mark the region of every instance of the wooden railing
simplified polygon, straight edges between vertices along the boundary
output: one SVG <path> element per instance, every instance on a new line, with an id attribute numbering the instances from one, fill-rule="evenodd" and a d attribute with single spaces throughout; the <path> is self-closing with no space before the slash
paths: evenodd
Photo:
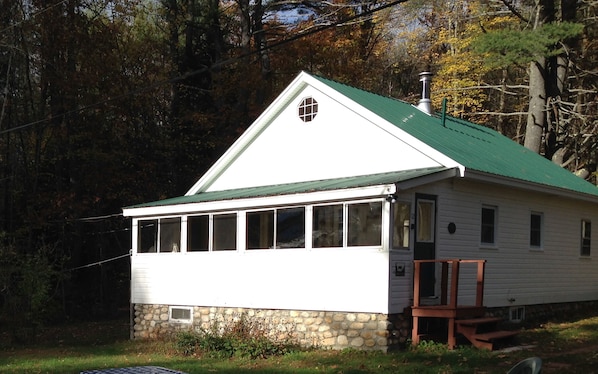
<path id="1" fill-rule="evenodd" d="M 446 260 L 414 260 L 414 287 L 413 304 L 411 311 L 413 320 L 412 335 L 412 344 L 418 344 L 419 340 L 419 317 L 443 318 L 448 319 L 448 345 L 450 349 L 454 348 L 456 343 L 455 336 L 455 320 L 461 318 L 467 318 L 480 317 L 484 315 L 483 297 L 484 289 L 484 276 L 486 260 L 472 260 L 450 259 Z M 421 305 L 420 288 L 420 278 L 422 265 L 428 263 L 441 263 L 441 271 L 440 298 L 438 305 Z M 476 297 L 474 305 L 458 305 L 459 291 L 459 274 L 461 264 L 470 264 L 468 263 L 477 264 L 476 285 Z M 450 283 L 449 280 L 449 265 L 450 267 Z"/>
<path id="2" fill-rule="evenodd" d="M 414 260 L 414 291 L 413 306 L 416 307 L 420 306 L 420 284 L 421 264 L 426 263 L 441 263 L 440 305 L 446 305 L 452 308 L 456 308 L 458 303 L 459 277 L 460 265 L 466 263 L 472 263 L 477 264 L 476 287 L 476 297 L 475 306 L 482 307 L 483 302 L 485 267 L 486 260 L 473 260 L 451 259 L 443 260 Z M 451 267 L 451 276 L 450 283 L 448 278 L 449 274 L 449 264 Z M 448 287 L 450 285 L 450 295 Z"/>

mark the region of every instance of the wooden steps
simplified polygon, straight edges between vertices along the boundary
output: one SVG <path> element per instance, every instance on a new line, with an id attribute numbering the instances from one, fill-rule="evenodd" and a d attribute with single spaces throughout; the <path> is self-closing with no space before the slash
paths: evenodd
<path id="1" fill-rule="evenodd" d="M 493 350 L 496 342 L 510 338 L 517 335 L 518 331 L 502 330 L 498 330 L 498 325 L 502 320 L 501 318 L 491 317 L 480 317 L 471 319 L 455 320 L 456 332 L 461 334 L 471 342 L 475 347 L 485 349 Z"/>
<path id="2" fill-rule="evenodd" d="M 485 265 L 486 260 L 445 259 L 447 260 L 414 260 L 414 276 L 413 303 L 409 312 L 413 320 L 412 329 L 412 344 L 417 345 L 420 340 L 420 318 L 447 319 L 447 342 L 449 349 L 455 349 L 457 336 L 462 335 L 470 341 L 475 347 L 494 350 L 494 344 L 501 340 L 514 336 L 518 332 L 498 330 L 498 325 L 503 319 L 485 316 L 486 312 L 483 302 Z M 440 266 L 440 293 L 436 305 L 429 305 L 420 294 L 421 268 L 423 264 L 432 264 Z M 475 303 L 467 305 L 458 305 L 459 295 L 459 274 L 461 265 L 468 266 L 473 266 L 477 268 L 475 295 Z"/>

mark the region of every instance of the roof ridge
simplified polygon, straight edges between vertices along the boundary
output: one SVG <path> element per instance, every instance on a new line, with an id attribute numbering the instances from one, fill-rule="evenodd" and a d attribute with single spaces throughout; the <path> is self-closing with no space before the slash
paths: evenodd
<path id="1" fill-rule="evenodd" d="M 316 74 L 305 73 L 321 81 L 326 84 L 331 83 L 343 86 L 352 89 L 365 93 L 389 100 L 390 100 L 415 107 L 413 104 L 401 99 L 392 96 L 388 96 L 384 95 L 371 91 L 351 85 L 350 84 L 331 79 L 327 78 L 321 76 Z"/>

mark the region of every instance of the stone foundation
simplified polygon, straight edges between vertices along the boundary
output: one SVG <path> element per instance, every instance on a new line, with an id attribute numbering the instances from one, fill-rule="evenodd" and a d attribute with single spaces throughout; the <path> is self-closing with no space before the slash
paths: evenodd
<path id="1" fill-rule="evenodd" d="M 530 305 L 523 306 L 525 310 L 524 320 L 517 324 L 527 327 L 534 327 L 552 320 L 563 321 L 586 317 L 595 313 L 598 309 L 598 301 L 587 301 L 583 302 L 559 303 L 548 304 Z M 490 308 L 486 311 L 488 315 L 502 318 L 507 323 L 509 323 L 509 317 L 510 307 L 502 307 L 500 308 Z"/>
<path id="2" fill-rule="evenodd" d="M 362 350 L 377 350 L 386 351 L 404 347 L 411 336 L 411 319 L 409 315 L 401 314 L 352 313 L 346 312 L 283 310 L 215 307 L 192 307 L 192 319 L 190 323 L 173 322 L 169 318 L 169 305 L 162 305 L 134 304 L 133 339 L 154 339 L 170 335 L 178 331 L 187 330 L 201 331 L 230 325 L 245 317 L 252 326 L 257 326 L 272 339 L 277 341 L 290 339 L 304 347 L 316 347 L 334 349 L 352 348 Z M 589 315 L 598 309 L 598 301 L 525 306 L 525 320 L 516 325 L 533 327 L 550 320 L 571 320 Z M 508 324 L 509 318 L 509 306 L 499 308 L 488 308 L 486 315 L 500 317 Z"/>
<path id="3" fill-rule="evenodd" d="M 169 305 L 161 305 L 135 304 L 134 309 L 134 339 L 158 338 L 183 330 L 209 330 L 219 326 L 229 326 L 245 317 L 253 326 L 257 326 L 274 340 L 290 339 L 305 347 L 318 347 L 336 349 L 353 348 L 363 350 L 377 350 L 386 351 L 406 345 L 411 333 L 411 320 L 402 314 L 351 313 L 345 312 L 282 310 L 214 307 L 193 307 L 193 314 L 191 323 L 172 322 L 169 318 Z"/>

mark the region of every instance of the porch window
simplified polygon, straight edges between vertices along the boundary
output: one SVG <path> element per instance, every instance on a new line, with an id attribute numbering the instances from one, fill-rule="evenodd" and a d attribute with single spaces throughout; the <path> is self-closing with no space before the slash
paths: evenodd
<path id="1" fill-rule="evenodd" d="M 375 202 L 361 203 L 348 205 L 348 246 L 379 246 L 381 242 L 382 202 L 377 201 Z"/>
<path id="2" fill-rule="evenodd" d="M 213 216 L 213 251 L 226 250 L 236 250 L 237 226 L 237 216 L 235 212 L 231 214 L 221 214 Z"/>
<path id="3" fill-rule="evenodd" d="M 591 256 L 591 221 L 587 220 L 581 220 L 581 247 L 580 256 Z"/>
<path id="4" fill-rule="evenodd" d="M 246 216 L 247 226 L 247 249 L 264 249 L 273 248 L 274 234 L 274 210 L 266 210 L 268 211 L 248 212 Z"/>
<path id="5" fill-rule="evenodd" d="M 496 245 L 496 240 L 497 208 L 493 206 L 483 206 L 481 212 L 481 243 L 488 245 Z"/>
<path id="6" fill-rule="evenodd" d="M 276 212 L 276 248 L 305 248 L 305 207 L 295 207 L 297 208 L 279 209 Z"/>
<path id="7" fill-rule="evenodd" d="M 138 244 L 137 253 L 153 253 L 157 252 L 158 224 L 157 218 L 152 220 L 140 220 L 138 223 Z"/>
<path id="8" fill-rule="evenodd" d="M 543 224 L 543 214 L 536 212 L 532 212 L 530 216 L 530 246 L 534 248 L 542 248 Z"/>
<path id="9" fill-rule="evenodd" d="M 148 220 L 140 220 L 138 223 L 138 244 L 137 253 L 143 253 L 170 252 L 180 252 L 181 217 L 175 217 L 173 218 L 164 218 Z"/>
<path id="10" fill-rule="evenodd" d="M 397 249 L 409 249 L 410 243 L 411 212 L 411 204 L 398 201 L 392 204 L 392 248 Z"/>
<path id="11" fill-rule="evenodd" d="M 335 204 L 337 205 L 313 206 L 313 248 L 332 247 L 343 247 L 343 204 Z"/>
<path id="12" fill-rule="evenodd" d="M 159 226 L 160 248 L 160 252 L 180 252 L 181 217 L 172 218 L 160 219 Z"/>
<path id="13" fill-rule="evenodd" d="M 187 218 L 188 236 L 187 244 L 188 246 L 187 251 L 209 251 L 209 215 L 202 215 L 200 216 L 190 216 Z"/>

